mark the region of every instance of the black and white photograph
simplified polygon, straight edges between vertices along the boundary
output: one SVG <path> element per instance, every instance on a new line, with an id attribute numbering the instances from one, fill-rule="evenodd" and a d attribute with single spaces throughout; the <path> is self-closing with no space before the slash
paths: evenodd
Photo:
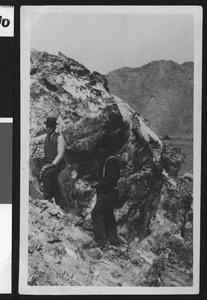
<path id="1" fill-rule="evenodd" d="M 20 247 L 19 294 L 50 294 L 54 295 L 91 294 L 103 295 L 112 294 L 199 294 L 200 200 L 201 137 L 202 15 L 202 8 L 197 6 L 21 6 L 21 126 Z"/>

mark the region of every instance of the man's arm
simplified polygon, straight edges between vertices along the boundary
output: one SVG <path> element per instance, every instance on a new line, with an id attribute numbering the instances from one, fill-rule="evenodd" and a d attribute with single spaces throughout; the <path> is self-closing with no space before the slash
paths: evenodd
<path id="1" fill-rule="evenodd" d="M 59 135 L 57 142 L 57 153 L 58 153 L 56 157 L 52 163 L 52 165 L 56 165 L 63 159 L 65 152 L 65 144 L 64 139 L 62 135 Z"/>
<path id="2" fill-rule="evenodd" d="M 119 167 L 118 163 L 116 159 L 111 159 L 107 161 L 105 166 L 107 170 L 106 171 L 106 176 L 96 184 L 91 187 L 93 187 L 97 188 L 106 189 L 113 187 L 116 185 L 119 178 Z"/>
<path id="3" fill-rule="evenodd" d="M 51 164 L 47 164 L 41 169 L 40 176 L 48 169 L 58 164 L 62 159 L 65 153 L 65 144 L 64 139 L 62 135 L 59 135 L 58 139 L 57 140 L 57 151 L 58 153 L 56 157 L 52 163 Z"/>

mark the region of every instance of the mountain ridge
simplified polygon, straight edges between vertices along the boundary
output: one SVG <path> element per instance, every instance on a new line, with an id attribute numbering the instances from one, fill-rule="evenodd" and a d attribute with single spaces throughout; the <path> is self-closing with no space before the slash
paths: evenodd
<path id="1" fill-rule="evenodd" d="M 194 65 L 194 62 L 192 61 L 186 61 L 182 63 L 179 63 L 172 60 L 168 60 L 161 59 L 157 60 L 153 60 L 140 66 L 134 67 L 124 66 L 110 71 L 105 74 L 105 76 L 109 75 L 111 73 L 124 69 L 130 69 L 130 70 L 134 69 L 138 69 L 142 68 L 151 64 L 162 62 L 164 62 L 176 64 L 180 66 L 188 66 L 189 68 L 189 65 Z"/>
<path id="2" fill-rule="evenodd" d="M 106 76 L 110 92 L 126 101 L 131 107 L 142 115 L 142 116 L 150 121 L 152 129 L 159 135 L 175 135 L 192 134 L 193 130 L 193 71 L 194 63 L 190 61 L 180 64 L 170 60 L 156 60 L 137 68 L 123 67 L 110 72 Z"/>

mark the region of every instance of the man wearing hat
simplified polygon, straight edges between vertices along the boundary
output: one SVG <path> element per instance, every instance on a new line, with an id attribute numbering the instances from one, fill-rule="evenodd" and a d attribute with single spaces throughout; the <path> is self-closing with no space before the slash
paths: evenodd
<path id="1" fill-rule="evenodd" d="M 46 126 L 47 134 L 44 143 L 44 150 L 45 156 L 44 161 L 44 165 L 41 170 L 40 175 L 43 185 L 43 192 L 44 198 L 51 202 L 54 196 L 56 204 L 63 208 L 63 197 L 61 193 L 59 185 L 58 176 L 59 172 L 65 168 L 65 162 L 64 158 L 65 150 L 65 144 L 63 136 L 59 133 L 55 132 L 57 123 L 55 117 L 48 117 L 46 122 L 44 122 Z"/>

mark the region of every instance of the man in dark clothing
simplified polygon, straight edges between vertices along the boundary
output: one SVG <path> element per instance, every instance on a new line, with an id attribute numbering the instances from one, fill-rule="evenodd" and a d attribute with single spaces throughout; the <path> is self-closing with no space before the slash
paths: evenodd
<path id="1" fill-rule="evenodd" d="M 119 245 L 120 243 L 119 239 L 117 235 L 117 230 L 115 218 L 113 211 L 116 202 L 118 198 L 118 194 L 117 183 L 119 179 L 120 175 L 120 171 L 119 164 L 117 160 L 114 156 L 109 156 L 105 161 L 102 171 L 102 178 L 95 184 L 91 186 L 96 188 L 97 196 L 97 201 L 91 213 L 91 216 L 94 229 L 95 236 L 95 240 L 99 248 L 102 249 L 110 243 L 112 245 Z"/>
<path id="2" fill-rule="evenodd" d="M 61 193 L 59 185 L 58 176 L 59 172 L 65 168 L 65 162 L 64 157 L 65 149 L 65 145 L 63 136 L 55 132 L 57 123 L 56 122 L 56 118 L 52 117 L 48 117 L 46 122 L 45 122 L 47 130 L 47 135 L 44 142 L 44 150 L 45 156 L 44 161 L 44 165 L 41 170 L 40 174 L 43 185 L 43 192 L 44 198 L 51 202 L 54 196 L 56 204 L 63 208 L 63 197 Z"/>

